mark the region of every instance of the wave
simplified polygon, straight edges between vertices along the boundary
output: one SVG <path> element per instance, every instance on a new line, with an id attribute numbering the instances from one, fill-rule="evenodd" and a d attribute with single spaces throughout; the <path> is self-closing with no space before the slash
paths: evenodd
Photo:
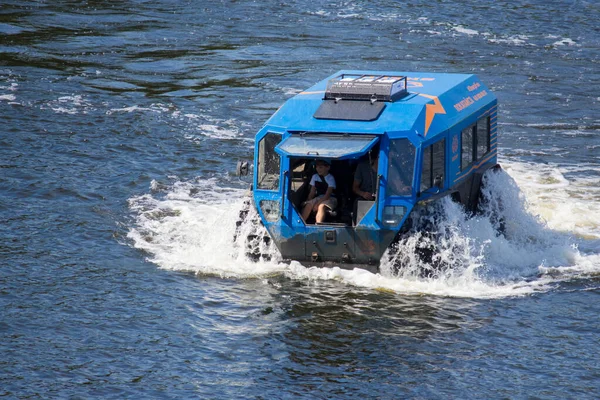
<path id="1" fill-rule="evenodd" d="M 501 125 L 512 126 L 518 126 L 529 127 L 544 130 L 549 130 L 576 131 L 600 130 L 600 124 L 595 123 L 589 124 L 558 123 L 531 123 L 525 124 L 505 123 L 501 123 Z"/>
<path id="2" fill-rule="evenodd" d="M 443 212 L 436 229 L 445 233 L 436 253 L 437 260 L 448 267 L 428 275 L 420 273 L 426 265 L 414 258 L 404 270 L 395 270 L 390 260 L 395 255 L 388 252 L 382 260 L 381 273 L 374 274 L 362 269 L 320 268 L 301 265 L 297 262 L 284 263 L 273 245 L 262 244 L 261 252 L 271 254 L 270 259 L 253 262 L 245 257 L 244 235 L 264 228 L 250 221 L 241 227 L 242 234 L 235 241 L 237 219 L 244 200 L 245 190 L 219 187 L 217 179 L 178 182 L 168 185 L 153 184 L 153 192 L 130 199 L 129 204 L 135 220 L 128 236 L 133 246 L 146 252 L 149 260 L 161 268 L 229 278 L 264 278 L 275 275 L 301 280 L 335 280 L 348 285 L 396 292 L 401 294 L 483 298 L 521 296 L 552 289 L 560 281 L 600 273 L 600 237 L 580 233 L 598 230 L 600 221 L 594 221 L 591 226 L 583 227 L 575 223 L 566 230 L 553 229 L 549 225 L 560 225 L 562 215 L 552 215 L 550 224 L 539 215 L 538 197 L 545 196 L 545 187 L 527 186 L 528 197 L 535 197 L 532 204 L 516 182 L 526 177 L 512 178 L 517 171 L 530 170 L 529 166 L 512 164 L 506 173 L 487 175 L 484 196 L 488 199 L 481 215 L 471 216 L 459 205 L 445 199 L 441 204 Z M 414 254 L 420 243 L 417 234 L 399 244 L 395 254 Z M 586 209 L 573 217 L 581 222 L 586 219 Z M 586 202 L 589 209 L 597 208 L 595 200 Z M 560 205 L 568 204 L 567 198 L 559 197 Z M 503 232 L 499 233 L 498 221 L 503 221 Z"/>

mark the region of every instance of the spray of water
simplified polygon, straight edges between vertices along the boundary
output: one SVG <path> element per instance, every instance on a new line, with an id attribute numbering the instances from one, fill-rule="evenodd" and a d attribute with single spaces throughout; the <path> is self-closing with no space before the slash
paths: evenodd
<path id="1" fill-rule="evenodd" d="M 348 285 L 395 291 L 399 293 L 470 297 L 494 297 L 517 296 L 550 289 L 560 280 L 600 274 L 600 256 L 597 251 L 579 252 L 583 239 L 569 231 L 563 232 L 552 229 L 531 210 L 531 205 L 510 175 L 503 171 L 486 175 L 480 213 L 471 216 L 459 205 L 444 198 L 421 215 L 428 230 L 409 234 L 387 251 L 382 259 L 381 273 L 375 274 L 359 269 L 324 268 L 306 267 L 297 262 L 283 263 L 274 243 L 264 239 L 268 236 L 253 207 L 248 204 L 245 190 L 219 188 L 217 180 L 172 183 L 168 185 L 153 183 L 152 193 L 130 199 L 130 206 L 136 220 L 128 235 L 134 246 L 146 251 L 149 260 L 166 269 L 181 270 L 230 278 L 264 277 L 276 274 L 299 280 L 336 280 Z"/>
<path id="2" fill-rule="evenodd" d="M 282 270 L 276 262 L 253 262 L 246 257 L 242 237 L 250 232 L 254 232 L 261 236 L 263 227 L 251 223 L 252 218 L 236 233 L 236 223 L 244 202 L 245 190 L 226 188 L 220 188 L 216 179 L 188 182 L 176 182 L 170 186 L 153 182 L 152 193 L 130 199 L 129 204 L 136 218 L 135 226 L 128 232 L 128 238 L 132 240 L 134 246 L 147 252 L 149 260 L 165 269 L 188 271 L 200 274 L 217 275 L 223 277 L 251 277 L 267 275 Z M 275 253 L 270 247 L 263 249 L 265 255 Z"/>
<path id="3" fill-rule="evenodd" d="M 238 215 L 236 223 L 236 231 L 233 240 L 233 245 L 237 260 L 249 259 L 258 263 L 263 263 L 271 261 L 276 262 L 281 261 L 281 257 L 275 245 L 271 240 L 265 227 L 263 226 L 257 211 L 250 196 L 246 195 Z"/>
<path id="4" fill-rule="evenodd" d="M 490 172 L 484 178 L 480 211 L 477 215 L 471 216 L 457 204 L 446 199 L 430 207 L 423 218 L 433 219 L 430 224 L 419 223 L 428 227 L 425 232 L 416 232 L 404 238 L 389 250 L 382 270 L 387 275 L 396 276 L 402 279 L 427 279 L 445 282 L 449 285 L 466 285 L 478 283 L 499 287 L 519 282 L 540 283 L 546 281 L 545 276 L 548 272 L 573 271 L 589 269 L 589 262 L 583 268 L 582 261 L 595 255 L 583 256 L 578 249 L 580 241 L 570 232 L 562 232 L 550 229 L 542 219 L 529 211 L 530 207 L 515 181 L 504 171 Z M 430 257 L 422 257 L 423 249 L 434 252 Z"/>
<path id="5" fill-rule="evenodd" d="M 459 204 L 452 202 L 448 197 L 419 211 L 412 217 L 415 221 L 415 228 L 402 237 L 399 241 L 390 247 L 382 259 L 381 272 L 386 276 L 391 276 L 409 280 L 422 279 L 453 281 L 457 279 L 464 280 L 472 280 L 483 265 L 486 240 L 481 243 L 471 235 L 471 222 L 467 215 Z"/>

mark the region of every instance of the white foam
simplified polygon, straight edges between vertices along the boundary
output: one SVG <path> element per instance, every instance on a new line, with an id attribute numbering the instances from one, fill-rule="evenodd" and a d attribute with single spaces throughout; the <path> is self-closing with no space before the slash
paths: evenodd
<path id="1" fill-rule="evenodd" d="M 8 101 L 12 101 L 16 100 L 16 96 L 11 94 L 6 94 L 8 95 L 0 95 L 0 100 Z"/>
<path id="2" fill-rule="evenodd" d="M 48 102 L 47 106 L 55 112 L 62 114 L 68 114 L 72 115 L 79 114 L 86 114 L 93 109 L 92 104 L 88 101 L 81 95 L 72 95 L 70 96 L 62 96 L 55 100 Z"/>
<path id="3" fill-rule="evenodd" d="M 435 259 L 445 266 L 427 277 L 420 272 L 429 265 L 413 256 L 423 239 L 415 234 L 400 242 L 396 253 L 388 252 L 382 260 L 381 273 L 376 274 L 360 269 L 320 268 L 304 266 L 297 262 L 285 264 L 272 244 L 258 243 L 263 254 L 270 254 L 271 261 L 252 262 L 246 258 L 245 238 L 249 232 L 263 234 L 264 229 L 250 218 L 241 226 L 237 241 L 233 240 L 245 191 L 218 186 L 219 179 L 164 184 L 153 181 L 151 187 L 152 193 L 130 199 L 129 203 L 136 220 L 128 235 L 135 247 L 146 251 L 150 260 L 162 268 L 228 277 L 245 278 L 251 277 L 262 278 L 275 274 L 298 280 L 335 280 L 348 285 L 396 292 L 402 294 L 491 298 L 526 295 L 551 289 L 557 282 L 577 276 L 593 276 L 600 273 L 600 235 L 584 238 L 580 233 L 598 232 L 600 211 L 585 226 L 586 214 L 598 210 L 597 198 L 575 199 L 569 196 L 573 187 L 583 187 L 591 182 L 573 182 L 555 168 L 533 168 L 529 164 L 509 163 L 506 169 L 508 173 L 495 174 L 487 180 L 485 192 L 490 199 L 482 216 L 470 218 L 460 206 L 445 199 L 443 205 L 443 217 L 436 226 L 442 233 Z M 545 211 L 544 204 L 552 204 L 555 209 L 565 207 L 576 212 L 577 223 L 564 227 L 567 214 L 557 210 L 542 219 L 537 211 Z M 407 255 L 409 262 L 398 272 L 393 262 Z M 504 220 L 504 234 L 498 234 L 499 220 Z"/>
<path id="4" fill-rule="evenodd" d="M 351 18 L 360 18 L 364 16 L 358 13 L 354 13 L 344 14 L 338 13 L 337 16 L 339 18 L 344 18 L 342 19 Z"/>
<path id="5" fill-rule="evenodd" d="M 528 39 L 530 38 L 524 35 L 516 35 L 514 36 L 503 37 L 505 36 L 498 37 L 494 36 L 493 37 L 489 37 L 488 40 L 490 43 L 503 44 L 508 44 L 512 45 L 521 46 L 528 44 Z"/>
<path id="6" fill-rule="evenodd" d="M 192 182 L 177 182 L 172 185 L 164 198 L 158 199 L 149 194 L 129 199 L 130 208 L 136 215 L 136 227 L 131 229 L 128 236 L 134 243 L 135 247 L 145 250 L 150 254 L 149 259 L 164 269 L 181 270 L 227 277 L 250 277 L 267 275 L 284 268 L 276 262 L 253 263 L 244 257 L 244 252 L 234 245 L 233 239 L 244 190 L 217 187 L 215 178 L 204 181 Z M 166 188 L 154 181 L 151 188 L 155 191 Z"/>
<path id="7" fill-rule="evenodd" d="M 568 232 L 586 238 L 600 238 L 600 189 L 600 180 L 593 175 L 589 178 L 575 178 L 567 179 L 564 174 L 575 174 L 578 169 L 598 169 L 594 165 L 581 165 L 573 167 L 560 167 L 550 164 L 513 163 L 505 162 L 504 166 L 508 173 L 513 176 L 518 185 L 528 199 L 528 208 L 531 213 L 542 217 L 550 228 L 557 231 Z"/>
<path id="8" fill-rule="evenodd" d="M 113 113 L 117 112 L 121 113 L 144 112 L 150 111 L 156 113 L 165 113 L 171 111 L 171 107 L 167 105 L 160 103 L 154 103 L 147 107 L 142 107 L 135 105 L 119 108 L 113 108 L 105 112 L 107 115 L 111 115 Z"/>
<path id="9" fill-rule="evenodd" d="M 570 38 L 563 38 L 560 40 L 556 41 L 551 45 L 556 47 L 559 46 L 574 46 L 578 44 Z"/>
<path id="10" fill-rule="evenodd" d="M 291 96 L 297 95 L 297 94 L 302 92 L 302 90 L 296 88 L 284 87 L 280 89 L 285 93 L 283 94 Z"/>
<path id="11" fill-rule="evenodd" d="M 202 124 L 198 126 L 198 128 L 201 134 L 208 137 L 218 139 L 229 139 L 238 137 L 241 135 L 238 129 L 232 128 L 228 128 L 216 125 L 208 124 Z"/>
<path id="12" fill-rule="evenodd" d="M 437 279 L 396 277 L 383 274 L 375 274 L 365 270 L 357 268 L 350 270 L 342 269 L 338 267 L 329 268 L 305 267 L 293 261 L 285 272 L 286 276 L 291 279 L 314 280 L 335 280 L 349 285 L 377 290 L 392 292 L 405 295 L 432 295 L 450 297 L 489 298 L 499 298 L 511 296 L 521 296 L 533 293 L 537 291 L 544 291 L 549 289 L 550 279 L 542 279 L 530 283 L 523 281 L 501 285 L 493 285 L 480 280 L 457 277 L 453 279 Z"/>
<path id="13" fill-rule="evenodd" d="M 452 29 L 460 33 L 462 33 L 468 35 L 479 35 L 479 32 L 475 30 L 467 28 L 466 28 L 463 26 L 456 26 Z"/>
<path id="14" fill-rule="evenodd" d="M 130 113 L 136 111 L 151 111 L 151 109 L 149 108 L 140 107 L 136 105 L 127 107 L 119 108 L 114 108 L 107 111 L 106 114 L 109 115 L 113 113 L 114 112 L 125 112 Z"/>
<path id="15" fill-rule="evenodd" d="M 17 85 L 19 84 L 14 82 L 9 85 L 11 86 L 0 86 L 0 90 L 4 90 L 13 91 L 13 92 L 17 90 L 19 85 Z"/>
<path id="16" fill-rule="evenodd" d="M 203 122 L 195 126 L 194 130 L 198 132 L 202 136 L 214 139 L 232 139 L 241 137 L 243 134 L 240 124 L 235 118 L 225 119 L 219 119 L 206 114 L 197 118 Z"/>

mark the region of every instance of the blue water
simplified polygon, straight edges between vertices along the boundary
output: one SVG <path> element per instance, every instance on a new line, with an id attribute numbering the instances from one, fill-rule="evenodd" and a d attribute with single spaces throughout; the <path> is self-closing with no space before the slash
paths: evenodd
<path id="1" fill-rule="evenodd" d="M 131 2 L 4 1 L 0 10 L 0 379 L 0 397 L 7 398 L 583 398 L 600 398 L 600 118 L 600 5 L 593 1 L 433 2 L 251 2 L 217 1 L 204 3 L 150 0 Z M 243 259 L 233 238 L 235 216 L 249 182 L 233 175 L 238 159 L 251 159 L 254 134 L 283 101 L 339 69 L 367 69 L 477 73 L 499 98 L 499 158 L 505 170 L 506 202 L 511 205 L 507 237 L 489 236 L 489 220 L 471 219 L 449 206 L 447 223 L 456 228 L 450 250 L 462 249 L 459 269 L 435 279 L 332 269 L 317 270 L 274 262 L 253 264 Z"/>

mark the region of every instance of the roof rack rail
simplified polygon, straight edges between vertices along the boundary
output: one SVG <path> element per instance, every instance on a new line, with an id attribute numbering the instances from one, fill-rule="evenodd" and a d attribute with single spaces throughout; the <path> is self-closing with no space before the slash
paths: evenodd
<path id="1" fill-rule="evenodd" d="M 349 74 L 342 74 L 328 81 L 326 90 L 324 100 L 358 100 L 381 101 L 390 102 L 403 97 L 408 94 L 407 87 L 407 76 L 371 75 Z"/>

